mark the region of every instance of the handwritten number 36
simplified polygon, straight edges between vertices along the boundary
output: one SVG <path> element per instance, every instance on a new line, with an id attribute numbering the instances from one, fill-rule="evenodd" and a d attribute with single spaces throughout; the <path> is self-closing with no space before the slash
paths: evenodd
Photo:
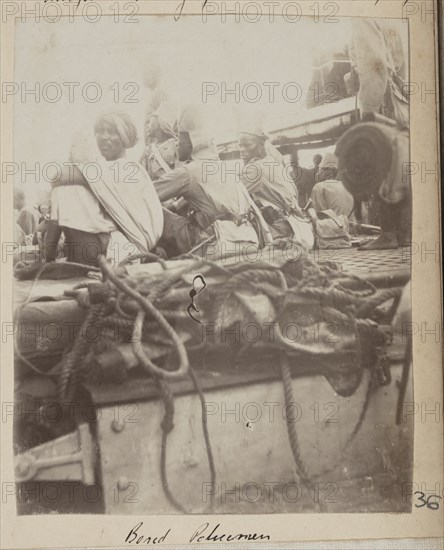
<path id="1" fill-rule="evenodd" d="M 418 500 L 423 504 L 415 504 L 416 508 L 421 508 L 425 506 L 427 506 L 428 509 L 435 510 L 439 509 L 439 502 L 435 501 L 436 502 L 430 502 L 430 499 L 435 498 L 440 499 L 443 497 L 436 495 L 431 495 L 426 498 L 428 499 L 425 499 L 425 495 L 423 492 L 417 491 L 413 494 L 418 495 Z"/>

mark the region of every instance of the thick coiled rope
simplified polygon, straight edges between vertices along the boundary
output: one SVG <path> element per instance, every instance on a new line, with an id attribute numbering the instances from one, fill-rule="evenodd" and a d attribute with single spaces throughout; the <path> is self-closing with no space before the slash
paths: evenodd
<path id="1" fill-rule="evenodd" d="M 117 277 L 103 256 L 99 260 L 99 264 L 104 272 L 112 283 L 120 290 L 135 300 L 142 307 L 137 315 L 134 324 L 134 332 L 133 347 L 136 355 L 144 368 L 152 375 L 171 380 L 183 378 L 188 373 L 189 365 L 187 353 L 185 348 L 180 338 L 171 326 L 159 311 L 154 307 L 150 301 L 128 285 L 121 279 Z M 176 347 L 179 360 L 179 368 L 175 371 L 170 372 L 159 368 L 152 363 L 143 351 L 141 337 L 143 328 L 143 324 L 146 314 L 156 321 L 161 329 L 170 337 Z"/>
<path id="2" fill-rule="evenodd" d="M 74 398 L 80 373 L 86 358 L 91 342 L 86 336 L 86 332 L 89 326 L 95 326 L 97 322 L 103 315 L 106 309 L 106 305 L 102 304 L 98 304 L 91 307 L 87 315 L 72 349 L 61 363 L 57 386 L 59 399 L 62 402 L 72 401 Z"/>
<path id="3" fill-rule="evenodd" d="M 171 274 L 165 273 L 146 281 L 136 289 L 134 282 L 127 282 L 116 274 L 102 257 L 99 263 L 104 275 L 118 290 L 112 322 L 101 319 L 103 325 L 112 326 L 113 321 L 123 323 L 126 329 L 132 328 L 132 346 L 139 363 L 157 382 L 165 410 L 162 426 L 161 474 L 165 495 L 174 507 L 183 512 L 187 509 L 178 502 L 168 484 L 166 469 L 167 439 L 174 426 L 174 397 L 167 381 L 189 376 L 200 399 L 202 407 L 202 423 L 212 483 L 216 477 L 207 424 L 205 400 L 194 371 L 190 368 L 186 349 L 170 322 L 187 317 L 186 313 L 161 308 L 161 301 L 168 291 L 182 279 L 183 275 L 200 266 L 208 267 L 209 263 L 193 257 L 194 263 Z M 226 268 L 216 264 L 218 272 L 228 277 L 227 282 L 213 289 L 215 320 L 222 320 L 224 305 L 229 297 L 233 296 L 245 306 L 251 315 L 255 314 L 247 300 L 238 290 L 244 288 L 260 292 L 270 298 L 280 312 L 285 306 L 283 298 L 291 300 L 291 295 L 315 301 L 322 305 L 326 316 L 351 325 L 355 336 L 356 350 L 360 359 L 359 363 L 362 371 L 361 334 L 371 335 L 374 345 L 383 343 L 383 335 L 375 322 L 367 318 L 378 305 L 398 295 L 400 291 L 377 294 L 374 286 L 355 276 L 349 277 L 329 263 L 320 265 L 308 257 L 302 259 L 302 277 L 296 278 L 295 270 L 282 270 L 273 265 L 262 263 L 255 265 L 235 265 Z M 311 346 L 286 340 L 277 324 L 275 335 L 275 343 L 280 350 L 280 365 L 286 406 L 293 404 L 293 393 L 291 373 L 285 349 L 325 357 L 332 351 L 327 348 L 315 349 Z M 154 364 L 147 355 L 142 344 L 148 341 L 171 346 L 179 358 L 179 366 L 174 370 L 167 370 Z M 299 476 L 303 482 L 309 481 L 310 475 L 302 458 L 295 424 L 287 417 L 287 428 L 290 445 Z M 370 382 L 363 408 L 356 424 L 346 443 L 346 449 L 362 426 L 371 396 Z M 363 283 L 358 290 L 355 283 Z M 348 282 L 353 283 L 353 288 L 349 288 Z"/>
<path id="4" fill-rule="evenodd" d="M 170 503 L 179 511 L 186 512 L 186 508 L 176 499 L 169 486 L 166 469 L 167 442 L 168 434 L 174 429 L 174 397 L 167 381 L 181 379 L 186 375 L 190 376 L 201 403 L 202 425 L 210 472 L 211 483 L 213 487 L 216 482 L 216 474 L 213 455 L 208 431 L 206 405 L 204 396 L 195 373 L 190 367 L 187 353 L 183 344 L 176 332 L 163 315 L 150 301 L 117 277 L 105 259 L 101 256 L 99 263 L 105 275 L 118 289 L 137 302 L 142 308 L 137 312 L 134 323 L 132 343 L 134 352 L 142 366 L 157 382 L 164 405 L 165 411 L 161 426 L 162 432 L 160 467 L 163 490 Z M 178 370 L 170 371 L 157 367 L 148 357 L 144 351 L 142 343 L 145 319 L 147 315 L 155 321 L 175 347 L 179 360 Z M 157 298 L 165 292 L 182 277 L 184 269 L 180 273 L 166 279 L 155 289 L 152 295 Z M 167 315 L 176 317 L 175 312 L 166 311 Z M 214 496 L 210 501 L 211 511 L 214 505 Z"/>
<path id="5" fill-rule="evenodd" d="M 213 309 L 213 317 L 215 321 L 221 323 L 224 317 L 223 309 L 229 297 L 233 295 L 253 319 L 257 317 L 248 299 L 239 290 L 244 289 L 268 295 L 281 311 L 282 302 L 278 298 L 284 295 L 287 303 L 291 303 L 291 296 L 312 300 L 322 305 L 325 317 L 352 327 L 359 367 L 356 371 L 352 383 L 344 391 L 344 396 L 353 394 L 361 383 L 364 363 L 361 335 L 374 347 L 383 345 L 387 338 L 376 322 L 367 318 L 377 306 L 392 298 L 396 298 L 401 294 L 397 288 L 378 294 L 374 285 L 356 276 L 346 276 L 332 264 L 319 265 L 308 256 L 303 258 L 302 275 L 298 280 L 292 280 L 292 272 L 286 272 L 286 278 L 280 269 L 269 265 L 266 269 L 255 269 L 250 266 L 232 274 L 224 286 L 216 291 Z M 274 328 L 274 345 L 280 348 L 280 366 L 286 406 L 294 402 L 293 395 L 291 372 L 285 350 L 318 356 L 323 366 L 324 375 L 328 378 L 336 373 L 336 367 L 328 365 L 321 359 L 331 354 L 331 349 L 319 347 L 315 349 L 311 345 L 290 341 L 283 336 L 280 326 L 277 322 Z M 310 475 L 301 455 L 296 426 L 287 416 L 287 428 L 290 445 L 299 477 L 304 482 L 309 481 Z M 345 444 L 345 451 L 358 433 L 364 421 L 368 408 L 372 392 L 372 372 L 363 407 L 356 424 Z M 265 290 L 265 283 L 277 289 L 274 293 Z M 362 287 L 356 289 L 356 283 Z M 279 318 L 280 312 L 275 317 Z"/>
<path id="6" fill-rule="evenodd" d="M 402 289 L 398 288 L 392 288 L 386 290 L 375 296 L 366 300 L 357 310 L 357 315 L 360 317 L 366 317 L 370 315 L 376 308 L 387 301 L 392 299 L 395 300 L 396 306 L 402 294 Z"/>

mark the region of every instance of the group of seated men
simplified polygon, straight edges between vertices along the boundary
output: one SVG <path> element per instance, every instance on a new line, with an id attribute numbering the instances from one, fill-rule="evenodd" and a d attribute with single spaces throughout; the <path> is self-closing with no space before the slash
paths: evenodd
<path id="1" fill-rule="evenodd" d="M 154 252 L 170 257 L 198 250 L 205 252 L 205 243 L 217 243 L 227 251 L 247 245 L 260 247 L 280 240 L 296 242 L 308 250 L 315 245 L 315 231 L 306 206 L 312 206 L 316 212 L 328 210 L 339 216 L 351 217 L 353 210 L 353 199 L 337 178 L 338 165 L 333 153 L 317 159 L 311 173 L 313 181 L 308 204 L 298 196 L 308 189 L 302 185 L 301 169 L 293 163 L 287 163 L 260 128 L 246 127 L 239 133 L 240 162 L 227 162 L 220 160 L 214 137 L 208 127 L 208 119 L 200 106 L 186 107 L 178 117 L 172 104 L 165 100 L 149 115 L 145 130 L 145 150 L 139 162 L 129 162 L 125 153 L 137 143 L 136 127 L 126 113 L 110 113 L 97 120 L 94 131 L 99 157 L 95 157 L 90 144 L 74 143 L 71 150 L 72 171 L 64 168 L 52 184 L 50 214 L 44 218 L 39 241 L 44 260 L 52 261 L 64 254 L 69 261 L 85 264 L 95 264 L 99 255 L 109 255 L 109 249 L 124 248 L 132 253 Z M 81 168 L 95 160 L 100 168 L 99 178 Z M 63 234 L 64 246 L 62 254 L 58 245 Z"/>

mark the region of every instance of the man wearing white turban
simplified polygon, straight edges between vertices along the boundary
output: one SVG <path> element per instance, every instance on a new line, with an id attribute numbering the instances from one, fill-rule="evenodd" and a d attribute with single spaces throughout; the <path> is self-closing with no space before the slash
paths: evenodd
<path id="1" fill-rule="evenodd" d="M 83 263 L 96 263 L 99 255 L 106 254 L 111 232 L 119 230 L 133 246 L 132 252 L 146 253 L 153 249 L 161 235 L 163 227 L 163 215 L 161 205 L 149 176 L 139 163 L 127 161 L 126 150 L 134 146 L 138 140 L 136 128 L 126 113 L 110 113 L 100 117 L 94 128 L 97 146 L 105 160 L 98 158 L 94 151 L 94 147 L 87 138 L 82 142 L 74 143 L 71 150 L 71 161 L 76 165 L 63 170 L 60 178 L 53 183 L 54 188 L 52 197 L 54 217 L 65 233 L 67 243 L 72 242 L 76 245 L 67 260 Z M 91 243 L 95 245 L 96 252 L 93 258 L 86 257 L 87 248 L 91 248 Z M 56 188 L 70 185 L 69 194 Z"/>
<path id="2" fill-rule="evenodd" d="M 126 113 L 118 112 L 105 114 L 97 120 L 94 129 L 98 146 L 100 151 L 106 160 L 116 160 L 125 156 L 125 150 L 134 147 L 138 140 L 137 130 L 131 119 Z"/>
<path id="3" fill-rule="evenodd" d="M 299 207 L 295 190 L 290 173 L 287 173 L 283 158 L 260 128 L 247 127 L 239 134 L 239 143 L 240 155 L 245 164 L 241 177 L 246 188 L 261 211 L 264 218 L 270 227 L 274 239 L 289 238 L 309 248 L 314 245 L 314 237 L 311 223 L 305 216 Z"/>

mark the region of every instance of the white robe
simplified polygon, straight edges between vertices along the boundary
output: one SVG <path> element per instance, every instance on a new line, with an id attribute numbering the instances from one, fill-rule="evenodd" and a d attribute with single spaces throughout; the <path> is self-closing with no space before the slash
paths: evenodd
<path id="1" fill-rule="evenodd" d="M 99 177 L 87 178 L 87 171 L 84 174 L 93 193 L 120 230 L 130 242 L 134 244 L 136 248 L 133 252 L 146 253 L 153 249 L 162 235 L 163 227 L 163 213 L 160 201 L 152 182 L 142 165 L 137 162 L 123 158 L 115 161 L 99 161 Z"/>

